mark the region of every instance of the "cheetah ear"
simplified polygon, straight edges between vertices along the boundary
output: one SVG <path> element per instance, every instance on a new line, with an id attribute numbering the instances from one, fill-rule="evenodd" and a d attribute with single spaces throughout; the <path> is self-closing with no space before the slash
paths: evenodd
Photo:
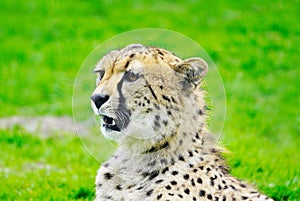
<path id="1" fill-rule="evenodd" d="M 175 69 L 175 71 L 183 75 L 185 79 L 185 85 L 191 85 L 195 87 L 197 87 L 206 74 L 208 70 L 208 66 L 206 62 L 203 59 L 199 58 L 189 58 L 177 64 L 174 69 Z"/>

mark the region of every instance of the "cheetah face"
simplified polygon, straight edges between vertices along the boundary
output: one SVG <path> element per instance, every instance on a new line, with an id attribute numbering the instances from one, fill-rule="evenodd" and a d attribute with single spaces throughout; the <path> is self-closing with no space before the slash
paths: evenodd
<path id="1" fill-rule="evenodd" d="M 100 125 L 102 133 L 107 138 L 118 141 L 127 140 L 147 140 L 152 144 L 170 136 L 175 133 L 180 124 L 183 110 L 181 96 L 188 96 L 192 88 L 191 80 L 198 74 L 187 67 L 187 63 L 165 50 L 157 48 L 151 48 L 140 45 L 130 45 L 118 51 L 113 51 L 103 57 L 97 65 L 95 71 L 98 75 L 96 83 L 96 88 L 91 97 L 94 113 L 101 116 Z M 167 58 L 161 58 L 162 54 Z"/>
<path id="2" fill-rule="evenodd" d="M 118 141 L 126 137 L 138 139 L 149 139 L 155 137 L 159 137 L 158 133 L 165 136 L 170 134 L 166 132 L 173 129 L 171 128 L 175 123 L 175 117 L 170 116 L 172 109 L 175 105 L 170 104 L 171 99 L 175 102 L 179 101 L 178 93 L 169 98 L 166 95 L 162 96 L 160 95 L 166 87 L 166 83 L 161 83 L 163 84 L 157 87 L 157 83 L 153 83 L 152 78 L 163 80 L 161 75 L 158 74 L 153 78 L 153 72 L 149 72 L 144 68 L 142 63 L 138 61 L 132 61 L 131 66 L 127 70 L 116 72 L 108 77 L 105 72 L 101 71 L 98 76 L 98 81 L 96 89 L 91 98 L 94 111 L 102 117 L 100 121 L 102 134 L 106 137 Z M 171 76 L 172 70 L 168 68 Z M 179 111 L 178 106 L 176 106 L 177 110 Z M 151 67 L 155 69 L 155 65 Z M 178 112 L 176 116 L 180 116 Z"/>

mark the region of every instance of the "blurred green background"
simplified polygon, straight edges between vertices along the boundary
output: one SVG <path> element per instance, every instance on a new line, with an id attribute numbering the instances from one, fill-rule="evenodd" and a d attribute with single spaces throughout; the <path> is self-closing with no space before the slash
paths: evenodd
<path id="1" fill-rule="evenodd" d="M 1 0 L 0 5 L 0 117 L 19 115 L 31 116 L 44 115 L 53 115 L 57 116 L 72 115 L 72 91 L 77 72 L 87 55 L 97 46 L 114 35 L 134 29 L 143 28 L 163 28 L 179 32 L 193 39 L 203 47 L 215 62 L 224 81 L 227 98 L 227 116 L 221 141 L 233 154 L 226 155 L 233 174 L 254 184 L 262 191 L 276 200 L 298 200 L 300 196 L 300 111 L 299 107 L 300 69 L 298 65 L 300 41 L 300 1 L 252 1 L 196 1 L 192 0 L 182 1 L 93 1 L 17 1 Z M 99 163 L 86 152 L 77 136 L 61 133 L 49 137 L 45 139 L 26 131 L 21 127 L 16 126 L 11 130 L 0 129 L 0 200 L 91 200 L 94 195 L 94 179 Z"/>

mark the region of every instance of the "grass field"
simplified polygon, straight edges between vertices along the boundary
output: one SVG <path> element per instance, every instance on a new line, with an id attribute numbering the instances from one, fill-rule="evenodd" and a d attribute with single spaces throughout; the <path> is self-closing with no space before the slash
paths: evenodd
<path id="1" fill-rule="evenodd" d="M 2 0 L 0 4 L 0 72 L 1 76 L 0 103 L 0 117 L 19 115 L 31 116 L 42 115 L 72 115 L 72 93 L 74 80 L 81 65 L 89 53 L 97 46 L 114 35 L 137 28 L 162 28 L 180 32 L 193 39 L 205 49 L 215 62 L 223 79 L 227 97 L 227 113 L 222 142 L 233 153 L 226 156 L 232 169 L 232 174 L 252 182 L 262 191 L 276 200 L 300 200 L 300 111 L 299 107 L 300 69 L 298 65 L 300 41 L 299 2 L 294 0 L 284 2 L 267 0 L 262 2 L 257 0 L 251 1 L 163 1 L 159 2 L 147 1 L 130 2 L 126 1 L 63 1 L 14 1 Z M 57 134 L 45 140 L 16 126 L 13 130 L 0 130 L 0 200 L 91 200 L 94 195 L 94 179 L 99 163 L 85 151 L 78 137 L 70 134 Z"/>

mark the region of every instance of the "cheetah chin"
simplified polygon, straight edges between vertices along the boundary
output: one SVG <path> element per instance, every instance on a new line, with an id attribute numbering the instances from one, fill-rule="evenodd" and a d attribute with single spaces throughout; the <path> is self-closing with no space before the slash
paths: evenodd
<path id="1" fill-rule="evenodd" d="M 201 88 L 201 83 L 208 70 L 208 65 L 202 58 L 193 58 L 183 59 L 164 49 L 155 47 L 149 47 L 138 44 L 131 44 L 122 49 L 111 51 L 98 62 L 95 69 L 97 76 L 95 89 L 91 97 L 91 103 L 95 113 L 101 117 L 100 122 L 101 132 L 105 137 L 116 141 L 119 146 L 114 155 L 99 168 L 96 180 L 96 200 L 129 201 L 179 200 L 183 201 L 218 200 L 269 200 L 273 200 L 258 192 L 256 188 L 230 175 L 227 165 L 221 155 L 222 149 L 210 133 L 207 127 L 207 119 L 206 107 L 204 99 L 205 93 Z"/>

